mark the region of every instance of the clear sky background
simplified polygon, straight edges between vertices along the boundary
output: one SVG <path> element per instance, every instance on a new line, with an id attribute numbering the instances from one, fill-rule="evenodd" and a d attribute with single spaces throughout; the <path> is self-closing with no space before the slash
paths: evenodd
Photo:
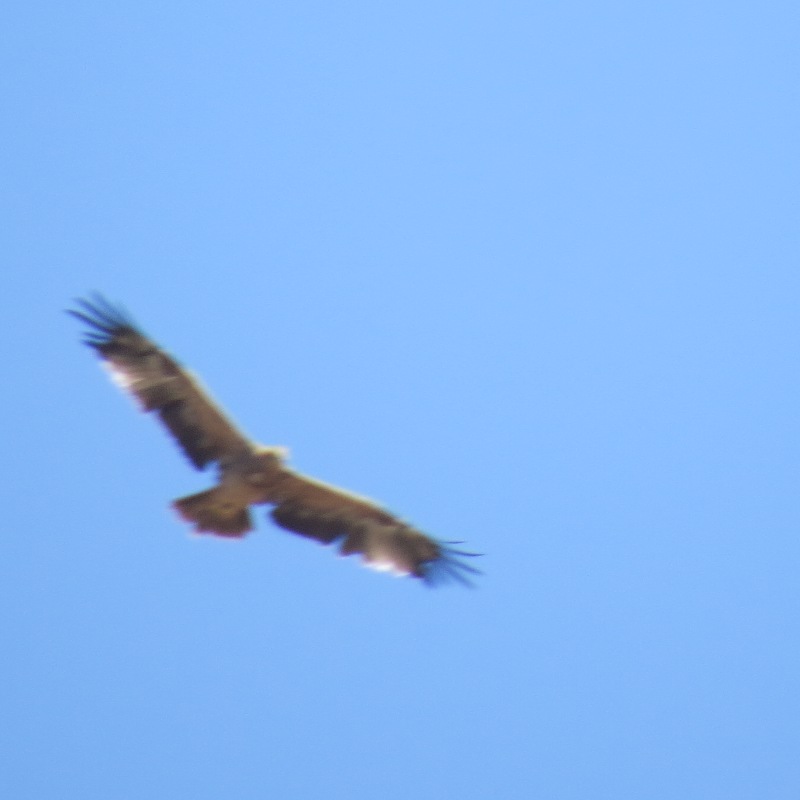
<path id="1" fill-rule="evenodd" d="M 314 2 L 12 2 L 2 10 L 2 193 L 3 534 L 0 538 L 0 796 L 27 799 L 249 798 L 648 800 L 796 800 L 800 794 L 800 529 L 799 14 L 796 2 Z M 63 310 L 73 297 L 95 289 L 125 304 L 147 331 L 198 373 L 244 429 L 265 443 L 289 445 L 296 468 L 373 497 L 441 539 L 462 539 L 484 555 L 478 589 L 436 589 L 374 573 L 259 519 L 259 531 L 240 543 L 192 537 L 167 507 L 172 498 L 207 487 L 212 476 L 193 472 L 161 430 L 110 385 Z"/>

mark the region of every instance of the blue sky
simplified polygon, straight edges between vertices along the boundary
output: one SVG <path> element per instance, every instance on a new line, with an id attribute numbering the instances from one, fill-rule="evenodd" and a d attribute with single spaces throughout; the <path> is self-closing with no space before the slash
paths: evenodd
<path id="1" fill-rule="evenodd" d="M 146 2 L 11 2 L 2 13 L 2 208 L 5 488 L 0 563 L 1 795 L 16 798 L 435 798 L 796 800 L 800 787 L 800 518 L 798 142 L 798 11 L 795 3 L 490 3 Z M 95 289 L 125 304 L 148 332 L 198 373 L 245 430 L 264 443 L 288 445 L 296 468 L 373 497 L 441 539 L 462 539 L 485 555 L 478 589 L 435 589 L 373 573 L 259 520 L 259 531 L 240 543 L 191 537 L 168 509 L 170 499 L 207 487 L 212 477 L 193 472 L 156 425 L 111 387 L 63 311 L 73 297 Z"/>

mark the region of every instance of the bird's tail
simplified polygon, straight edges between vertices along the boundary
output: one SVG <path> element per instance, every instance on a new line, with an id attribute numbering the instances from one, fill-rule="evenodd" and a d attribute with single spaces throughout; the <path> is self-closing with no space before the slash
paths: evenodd
<path id="1" fill-rule="evenodd" d="M 183 519 L 194 524 L 195 530 L 199 533 L 209 533 L 229 537 L 241 537 L 253 528 L 248 506 L 243 507 L 230 501 L 220 486 L 173 501 L 173 506 Z"/>

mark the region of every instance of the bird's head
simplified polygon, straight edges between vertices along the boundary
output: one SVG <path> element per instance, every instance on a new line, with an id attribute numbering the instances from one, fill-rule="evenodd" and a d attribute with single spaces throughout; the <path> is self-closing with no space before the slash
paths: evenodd
<path id="1" fill-rule="evenodd" d="M 288 447 L 280 446 L 260 446 L 256 452 L 256 458 L 263 462 L 272 462 L 277 461 L 280 465 L 289 459 L 290 452 Z"/>

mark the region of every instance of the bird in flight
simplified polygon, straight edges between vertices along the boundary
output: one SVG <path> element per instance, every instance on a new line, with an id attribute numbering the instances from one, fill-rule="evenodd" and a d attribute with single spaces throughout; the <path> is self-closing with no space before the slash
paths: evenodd
<path id="1" fill-rule="evenodd" d="M 280 447 L 267 447 L 254 442 L 238 429 L 192 374 L 140 330 L 124 310 L 109 303 L 101 295 L 93 295 L 91 300 L 79 299 L 69 313 L 87 326 L 84 341 L 98 355 L 116 383 L 134 398 L 144 412 L 154 412 L 198 471 L 215 464 L 219 479 L 213 488 L 172 501 L 173 508 L 198 532 L 239 539 L 253 529 L 250 505 L 269 505 L 271 519 L 281 528 L 328 545 L 336 543 L 342 555 L 361 554 L 364 564 L 378 570 L 416 577 L 431 585 L 448 578 L 469 584 L 469 576 L 480 572 L 462 559 L 476 555 L 453 548 L 461 542 L 445 542 L 434 539 L 368 499 L 296 472 L 287 466 L 287 449 Z"/>

